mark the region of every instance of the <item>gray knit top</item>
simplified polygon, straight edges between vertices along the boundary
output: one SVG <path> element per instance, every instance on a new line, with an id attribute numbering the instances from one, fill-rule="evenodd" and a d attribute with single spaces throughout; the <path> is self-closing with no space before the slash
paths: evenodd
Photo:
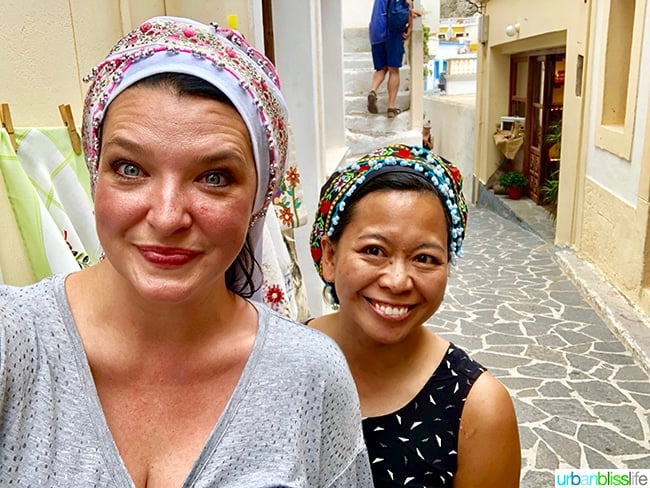
<path id="1" fill-rule="evenodd" d="M 233 394 L 183 485 L 187 487 L 372 487 L 372 482 L 362 434 L 358 400 L 354 384 L 342 353 L 332 341 L 319 332 L 281 317 L 260 304 L 255 304 L 259 314 L 258 332 L 252 352 Z M 133 483 L 115 446 L 101 407 L 87 360 L 65 296 L 63 275 L 55 275 L 27 288 L 0 286 L 0 486 L 113 487 L 132 487 Z"/>

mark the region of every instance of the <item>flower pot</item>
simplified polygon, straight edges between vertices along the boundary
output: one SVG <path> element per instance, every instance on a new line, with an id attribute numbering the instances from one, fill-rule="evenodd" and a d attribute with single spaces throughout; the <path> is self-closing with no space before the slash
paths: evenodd
<path id="1" fill-rule="evenodd" d="M 508 190 L 509 199 L 518 200 L 521 198 L 522 192 L 522 187 L 509 187 Z"/>

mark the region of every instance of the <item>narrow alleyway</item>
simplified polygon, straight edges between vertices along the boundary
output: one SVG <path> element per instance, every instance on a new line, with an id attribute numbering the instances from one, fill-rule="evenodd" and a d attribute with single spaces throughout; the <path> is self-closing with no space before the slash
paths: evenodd
<path id="1" fill-rule="evenodd" d="M 487 209 L 471 207 L 469 216 L 468 233 L 464 246 L 464 255 L 452 270 L 446 298 L 440 310 L 429 322 L 434 330 L 468 351 L 504 383 L 513 397 L 520 427 L 522 450 L 522 488 L 553 486 L 554 470 L 560 468 L 650 468 L 650 381 L 647 371 L 621 343 L 559 265 L 555 247 L 535 234 Z"/>

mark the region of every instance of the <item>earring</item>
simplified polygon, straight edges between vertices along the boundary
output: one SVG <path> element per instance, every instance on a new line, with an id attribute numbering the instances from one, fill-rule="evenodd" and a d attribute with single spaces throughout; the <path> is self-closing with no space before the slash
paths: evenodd
<path id="1" fill-rule="evenodd" d="M 339 305 L 338 300 L 333 283 L 326 283 L 323 289 L 323 297 L 324 301 L 330 305 L 333 310 L 339 310 Z"/>

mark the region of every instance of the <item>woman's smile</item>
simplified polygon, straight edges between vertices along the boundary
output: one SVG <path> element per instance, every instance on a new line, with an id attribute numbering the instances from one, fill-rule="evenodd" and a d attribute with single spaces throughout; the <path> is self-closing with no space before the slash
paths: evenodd
<path id="1" fill-rule="evenodd" d="M 202 253 L 189 249 L 174 247 L 152 246 L 137 246 L 144 259 L 148 262 L 158 267 L 167 268 L 167 267 L 174 268 L 182 266 L 197 258 Z"/>
<path id="2" fill-rule="evenodd" d="M 383 318 L 390 320 L 399 321 L 408 317 L 409 313 L 413 306 L 392 304 L 376 301 L 369 298 L 366 298 L 372 309 Z"/>

